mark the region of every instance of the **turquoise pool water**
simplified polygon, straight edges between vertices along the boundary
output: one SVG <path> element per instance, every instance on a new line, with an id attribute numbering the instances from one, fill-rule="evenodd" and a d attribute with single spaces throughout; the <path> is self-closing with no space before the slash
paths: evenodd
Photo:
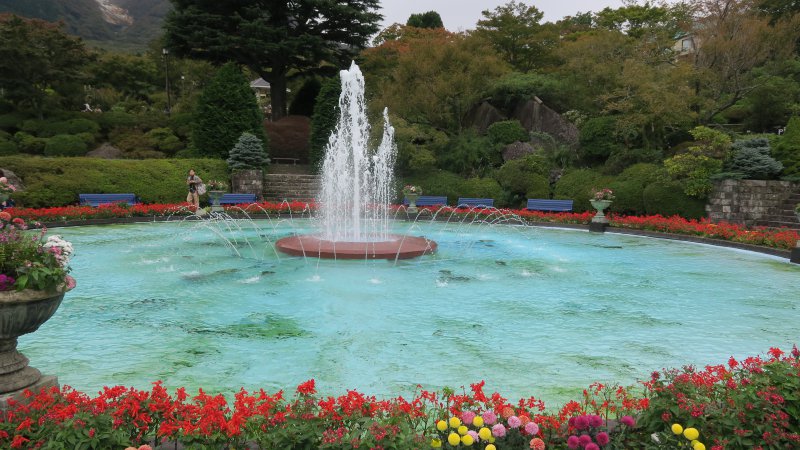
<path id="1" fill-rule="evenodd" d="M 430 236 L 439 242 L 439 253 L 410 261 L 321 261 L 275 255 L 270 242 L 310 225 L 306 222 L 239 222 L 235 224 L 161 223 L 84 227 L 52 230 L 74 243 L 73 274 L 79 286 L 67 295 L 59 311 L 35 333 L 20 338 L 20 348 L 42 372 L 58 374 L 60 382 L 91 393 L 114 383 L 146 388 L 156 379 L 168 386 L 231 393 L 241 388 L 291 389 L 304 380 L 315 378 L 322 393 L 342 393 L 349 387 L 381 396 L 411 394 L 418 383 L 429 389 L 464 386 L 479 381 L 511 398 L 534 395 L 554 405 L 574 397 L 592 381 L 631 383 L 662 367 L 725 362 L 729 357 L 763 353 L 771 346 L 789 347 L 798 340 L 800 317 L 800 267 L 778 258 L 717 247 L 621 235 L 529 227 L 458 225 L 437 223 L 413 225 L 411 234 Z M 409 224 L 397 223 L 397 232 L 409 231 Z"/>

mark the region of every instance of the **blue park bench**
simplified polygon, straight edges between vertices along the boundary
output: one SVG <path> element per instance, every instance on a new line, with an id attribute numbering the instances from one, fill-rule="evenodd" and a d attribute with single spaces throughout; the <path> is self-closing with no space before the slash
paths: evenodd
<path id="1" fill-rule="evenodd" d="M 573 208 L 573 200 L 563 200 L 541 199 L 528 199 L 526 210 L 530 210 L 564 212 L 570 212 Z"/>
<path id="2" fill-rule="evenodd" d="M 424 206 L 442 206 L 447 205 L 447 196 L 419 196 L 415 203 L 417 207 Z M 404 197 L 403 202 L 404 205 L 408 205 L 409 203 L 408 199 Z"/>
<path id="3" fill-rule="evenodd" d="M 112 194 L 79 194 L 79 201 L 81 205 L 88 205 L 93 207 L 97 207 L 103 205 L 117 203 L 123 203 L 131 205 L 138 204 L 139 202 L 134 193 L 116 193 Z"/>
<path id="4" fill-rule="evenodd" d="M 493 207 L 494 199 L 488 198 L 459 198 L 457 203 L 457 207 L 478 208 L 489 208 Z"/>
<path id="5" fill-rule="evenodd" d="M 224 204 L 234 205 L 239 204 L 250 204 L 256 202 L 256 195 L 251 193 L 226 193 L 221 196 L 219 203 Z"/>

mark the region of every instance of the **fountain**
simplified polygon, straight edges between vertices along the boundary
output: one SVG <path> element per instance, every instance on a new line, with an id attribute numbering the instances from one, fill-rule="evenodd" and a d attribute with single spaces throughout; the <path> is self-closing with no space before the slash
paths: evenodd
<path id="1" fill-rule="evenodd" d="M 340 71 L 342 90 L 338 103 L 340 114 L 336 127 L 327 144 L 322 170 L 322 188 L 319 196 L 320 212 L 318 217 L 319 233 L 287 237 L 276 242 L 276 249 L 291 255 L 338 259 L 408 259 L 434 252 L 438 244 L 423 237 L 391 234 L 389 230 L 390 220 L 390 203 L 394 197 L 394 179 L 393 172 L 396 155 L 396 146 L 393 140 L 394 131 L 389 122 L 387 109 L 383 110 L 384 128 L 381 143 L 374 152 L 369 150 L 368 145 L 370 131 L 364 98 L 364 79 L 358 66 L 353 62 L 349 70 Z"/>

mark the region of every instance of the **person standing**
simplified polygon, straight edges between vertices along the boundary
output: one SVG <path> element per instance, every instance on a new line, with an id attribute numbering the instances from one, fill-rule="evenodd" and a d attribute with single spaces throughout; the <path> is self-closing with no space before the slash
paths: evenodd
<path id="1" fill-rule="evenodd" d="M 202 183 L 202 179 L 196 175 L 194 170 L 190 168 L 186 182 L 188 186 L 188 193 L 186 202 L 191 204 L 194 210 L 197 210 L 199 207 L 199 199 L 198 188 Z"/>

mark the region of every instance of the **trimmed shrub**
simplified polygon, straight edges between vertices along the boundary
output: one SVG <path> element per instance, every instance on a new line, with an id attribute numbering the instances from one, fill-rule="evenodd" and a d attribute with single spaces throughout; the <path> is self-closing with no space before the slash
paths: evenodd
<path id="1" fill-rule="evenodd" d="M 263 169 L 269 162 L 266 152 L 261 141 L 255 135 L 245 132 L 239 137 L 238 141 L 230 152 L 230 157 L 226 160 L 231 171 L 248 170 L 254 169 L 259 170 Z"/>
<path id="2" fill-rule="evenodd" d="M 437 162 L 436 158 L 433 152 L 424 147 L 409 145 L 406 154 L 408 161 L 407 166 L 411 171 L 416 173 L 421 172 L 426 172 L 435 170 Z"/>
<path id="3" fill-rule="evenodd" d="M 51 137 L 47 142 L 44 149 L 44 156 L 83 156 L 88 152 L 88 147 L 86 143 L 81 137 L 74 135 L 66 135 L 62 134 Z"/>
<path id="4" fill-rule="evenodd" d="M 90 158 L 49 158 L 14 156 L 0 157 L 0 167 L 8 168 L 21 177 L 27 189 L 14 195 L 19 206 L 36 207 L 60 206 L 77 203 L 79 193 L 114 193 L 131 192 L 137 195 L 144 203 L 174 203 L 184 201 L 186 197 L 185 177 L 189 169 L 194 168 L 203 179 L 217 179 L 224 180 L 228 178 L 227 166 L 224 161 L 207 159 L 109 160 Z"/>
<path id="5" fill-rule="evenodd" d="M 549 174 L 550 170 L 548 162 L 544 156 L 537 154 L 531 154 L 519 159 L 508 161 L 495 171 L 493 176 L 504 189 L 507 203 L 512 206 L 520 206 L 529 198 L 550 198 Z"/>
<path id="6" fill-rule="evenodd" d="M 664 168 L 654 164 L 640 163 L 632 166 L 622 172 L 609 186 L 614 191 L 615 199 L 611 206 L 610 210 L 617 213 L 641 215 L 646 213 L 643 193 L 645 188 L 650 184 L 657 181 L 664 181 L 669 180 L 669 176 Z"/>
<path id="7" fill-rule="evenodd" d="M 161 127 L 150 130 L 144 136 L 151 147 L 157 149 L 165 154 L 173 155 L 178 151 L 184 148 L 184 144 L 173 132 L 170 128 Z"/>
<path id="8" fill-rule="evenodd" d="M 422 188 L 424 195 L 447 196 L 450 203 L 454 203 L 458 198 L 463 196 L 465 180 L 458 175 L 447 171 L 438 170 L 438 171 L 419 174 L 406 178 L 400 187 L 405 184 L 410 184 L 419 186 Z M 398 198 L 402 200 L 402 193 L 398 190 Z"/>
<path id="9" fill-rule="evenodd" d="M 136 115 L 123 111 L 112 110 L 112 111 L 102 113 L 96 116 L 97 121 L 103 131 L 107 132 L 115 128 L 124 127 L 131 127 L 136 126 L 139 122 Z"/>
<path id="10" fill-rule="evenodd" d="M 267 141 L 263 126 L 263 116 L 247 80 L 238 66 L 232 62 L 221 67 L 214 77 L 205 88 L 200 96 L 195 114 L 195 124 L 192 136 L 194 145 L 202 154 L 210 157 L 227 158 L 229 154 L 243 132 L 248 132 L 256 136 L 267 147 Z"/>
<path id="11" fill-rule="evenodd" d="M 754 138 L 756 139 L 742 140 L 734 142 L 731 147 L 731 156 L 725 163 L 724 167 L 727 172 L 742 173 L 747 179 L 773 179 L 782 171 L 783 165 L 770 156 L 770 148 L 769 141 L 765 138 Z"/>
<path id="12" fill-rule="evenodd" d="M 39 138 L 22 131 L 19 131 L 13 136 L 18 145 L 19 151 L 25 153 L 36 155 L 42 155 L 48 140 L 44 138 Z"/>
<path id="13" fill-rule="evenodd" d="M 485 198 L 490 198 L 495 199 L 495 206 L 506 206 L 503 190 L 497 181 L 491 178 L 480 178 L 476 177 L 465 180 L 462 185 L 462 192 L 453 200 L 457 200 L 460 197 Z"/>
<path id="14" fill-rule="evenodd" d="M 40 137 L 51 137 L 63 134 L 73 134 L 88 133 L 95 137 L 100 131 L 100 125 L 95 121 L 87 119 L 71 119 L 71 120 L 52 122 L 46 122 L 42 124 L 37 135 Z"/>
<path id="15" fill-rule="evenodd" d="M 604 165 L 604 172 L 608 174 L 619 174 L 627 168 L 638 163 L 659 163 L 664 159 L 661 149 L 632 149 L 624 147 L 620 147 L 613 150 Z"/>
<path id="16" fill-rule="evenodd" d="M 335 128 L 338 117 L 338 102 L 341 91 L 341 81 L 339 75 L 324 81 L 315 102 L 311 122 L 311 131 L 309 157 L 309 161 L 312 167 L 315 171 L 319 170 L 324 159 L 324 153 L 331 134 Z"/>
<path id="17" fill-rule="evenodd" d="M 18 153 L 18 149 L 17 145 L 14 141 L 5 139 L 0 139 L 0 155 L 12 155 Z"/>
<path id="18" fill-rule="evenodd" d="M 697 219 L 705 217 L 705 202 L 696 198 L 692 198 L 683 192 L 683 186 L 680 182 L 674 181 L 658 181 L 647 186 L 643 193 L 643 198 L 646 214 L 652 215 L 658 214 L 669 217 L 669 216 L 678 215 L 685 218 L 692 218 Z"/>
<path id="19" fill-rule="evenodd" d="M 502 145 L 506 145 L 518 142 L 526 142 L 530 140 L 529 134 L 518 120 L 508 120 L 494 123 L 487 128 L 487 136 L 492 143 Z"/>
<path id="20" fill-rule="evenodd" d="M 555 186 L 553 199 L 573 199 L 573 210 L 576 212 L 593 211 L 594 209 L 590 203 L 590 198 L 594 190 L 610 186 L 614 179 L 613 177 L 603 175 L 599 172 L 587 169 L 581 169 L 566 173 L 560 178 Z"/>
<path id="21" fill-rule="evenodd" d="M 0 115 L 0 129 L 10 131 L 20 130 L 22 124 L 29 116 L 26 114 L 19 112 L 13 112 L 9 113 Z"/>

